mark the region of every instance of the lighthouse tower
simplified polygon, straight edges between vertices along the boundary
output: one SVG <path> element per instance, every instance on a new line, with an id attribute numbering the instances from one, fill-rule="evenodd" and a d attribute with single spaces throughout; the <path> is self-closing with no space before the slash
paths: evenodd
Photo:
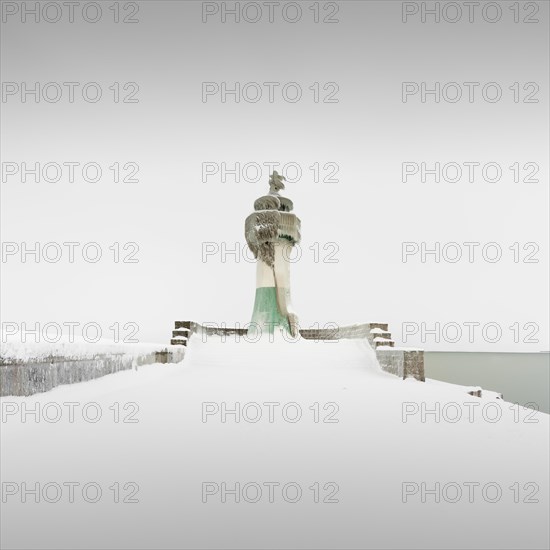
<path id="1" fill-rule="evenodd" d="M 298 319 L 292 308 L 290 288 L 290 260 L 293 246 L 300 242 L 300 219 L 292 212 L 293 204 L 291 200 L 280 195 L 280 191 L 285 188 L 283 181 L 285 178 L 274 171 L 269 180 L 269 194 L 259 197 L 254 203 L 254 213 L 248 216 L 245 223 L 245 235 L 247 243 L 257 261 L 255 304 L 249 331 L 260 330 L 264 333 L 273 333 L 279 326 L 293 336 L 298 334 Z"/>

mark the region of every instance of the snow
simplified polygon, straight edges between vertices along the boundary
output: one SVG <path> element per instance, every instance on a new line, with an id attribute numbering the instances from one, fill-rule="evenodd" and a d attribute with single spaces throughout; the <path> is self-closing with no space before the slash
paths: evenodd
<path id="1" fill-rule="evenodd" d="M 78 496 L 71 503 L 64 497 L 58 502 L 21 502 L 20 495 L 8 496 L 2 512 L 2 547 L 16 548 L 541 548 L 548 546 L 548 415 L 514 407 L 490 394 L 480 399 L 467 395 L 469 388 L 433 381 L 402 380 L 380 370 L 373 351 L 365 340 L 246 342 L 244 338 L 209 336 L 206 343 L 196 334 L 191 339 L 184 363 L 151 365 L 26 398 L 2 398 L 2 410 L 18 410 L 2 420 L 1 453 L 3 481 L 32 483 L 95 482 L 104 490 L 101 500 L 93 505 Z M 218 493 L 203 500 L 204 482 L 219 487 L 257 482 L 265 491 L 259 502 L 235 502 L 229 493 L 224 504 Z M 456 482 L 465 492 L 457 504 L 413 494 L 403 503 L 403 484 L 410 488 L 425 482 L 429 488 Z M 21 420 L 22 406 L 44 411 L 47 404 L 68 402 L 79 403 L 72 423 L 65 414 L 56 422 Z M 139 503 L 115 503 L 110 488 L 115 483 L 137 483 Z M 327 483 L 338 484 L 337 503 L 313 502 L 315 482 L 323 489 Z M 257 423 L 228 414 L 222 423 L 220 413 L 204 414 L 223 406 L 242 409 L 253 419 L 258 407 L 262 414 Z M 501 500 L 491 504 L 481 497 L 481 488 L 492 481 L 502 488 Z M 304 491 L 297 503 L 285 502 L 279 490 L 292 481 Z M 91 401 L 101 408 L 101 420 L 92 424 L 79 413 Z M 122 408 L 130 402 L 137 423 L 114 422 L 113 409 L 120 408 L 121 418 L 130 413 Z M 537 483 L 539 503 L 525 504 L 525 483 Z M 480 483 L 471 503 L 463 483 Z M 277 483 L 272 504 L 267 498 L 266 483 Z M 520 503 L 514 503 L 513 483 L 522 487 Z M 448 409 L 437 422 L 427 410 Z M 299 405 L 303 417 L 292 423 L 295 404 Z M 498 421 L 488 421 L 496 406 L 502 415 Z M 273 403 L 273 423 L 264 403 Z M 463 416 L 457 421 L 451 421 L 458 408 Z M 425 410 L 425 421 L 414 409 Z"/>

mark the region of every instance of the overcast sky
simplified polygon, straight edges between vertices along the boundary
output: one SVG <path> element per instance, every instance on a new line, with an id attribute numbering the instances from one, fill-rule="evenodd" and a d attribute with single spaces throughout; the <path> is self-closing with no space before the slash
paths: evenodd
<path id="1" fill-rule="evenodd" d="M 98 323 L 109 338 L 114 324 L 136 323 L 139 341 L 168 342 L 175 319 L 244 324 L 250 320 L 254 300 L 255 265 L 243 255 L 222 257 L 223 251 L 245 246 L 244 221 L 257 197 L 268 191 L 268 163 L 272 162 L 292 180 L 285 189 L 302 221 L 301 258 L 291 266 L 293 303 L 303 326 L 370 321 L 387 322 L 398 344 L 441 350 L 538 351 L 548 349 L 548 51 L 548 2 L 523 3 L 500 2 L 497 9 L 458 14 L 449 7 L 436 15 L 422 14 L 417 3 L 363 1 L 303 3 L 282 2 L 271 8 L 261 1 L 240 14 L 239 22 L 217 2 L 100 2 L 101 14 L 94 6 L 71 13 L 57 1 L 36 21 L 22 3 L 4 3 L 2 27 L 2 236 L 3 246 L 2 321 L 16 323 Z M 30 173 L 22 182 L 23 163 L 41 168 L 38 183 Z M 431 171 L 440 162 L 439 182 L 428 172 L 422 182 L 422 163 Z M 40 244 L 39 262 L 20 251 Z M 231 171 L 240 162 L 240 182 L 230 173 L 222 174 L 222 165 Z M 439 260 L 421 250 L 440 246 Z M 237 89 L 237 94 L 223 95 L 223 87 Z M 102 169 L 99 181 L 93 182 L 97 165 Z"/>

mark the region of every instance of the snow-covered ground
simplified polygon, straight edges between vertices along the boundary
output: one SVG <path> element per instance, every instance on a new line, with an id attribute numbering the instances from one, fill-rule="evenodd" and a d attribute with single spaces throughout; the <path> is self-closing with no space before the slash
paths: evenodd
<path id="1" fill-rule="evenodd" d="M 548 548 L 548 470 L 549 417 L 495 399 L 494 393 L 480 399 L 468 395 L 463 387 L 432 381 L 401 380 L 380 370 L 370 347 L 362 341 L 249 343 L 210 337 L 206 343 L 193 336 L 184 363 L 147 366 L 26 398 L 2 398 L 2 500 L 2 548 Z"/>

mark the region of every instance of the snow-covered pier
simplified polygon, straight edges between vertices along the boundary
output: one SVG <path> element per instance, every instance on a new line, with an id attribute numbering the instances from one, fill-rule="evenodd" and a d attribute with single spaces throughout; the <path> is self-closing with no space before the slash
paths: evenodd
<path id="1" fill-rule="evenodd" d="M 361 339 L 366 341 L 375 352 L 380 367 L 385 371 L 405 379 L 410 377 L 421 381 L 425 381 L 424 364 L 424 350 L 396 348 L 389 331 L 387 323 L 362 323 L 357 324 L 331 328 L 299 329 L 299 337 L 305 340 L 324 341 L 334 341 L 354 339 Z M 232 337 L 249 341 L 255 341 L 257 336 L 248 336 L 249 327 L 228 327 L 224 325 L 202 324 L 192 321 L 176 321 L 170 342 L 174 346 L 187 346 L 189 340 L 193 334 L 200 334 L 204 340 L 211 336 Z"/>
<path id="2" fill-rule="evenodd" d="M 312 340 L 236 342 L 234 337 L 209 336 L 206 342 L 197 334 L 193 335 L 182 364 L 146 365 L 136 371 L 126 370 L 85 383 L 60 386 L 49 393 L 0 399 L 5 412 L 0 450 L 3 480 L 8 483 L 3 511 L 2 548 L 205 548 L 411 548 L 411 541 L 425 541 L 424 548 L 478 548 L 479 535 L 491 531 L 492 548 L 548 548 L 548 415 L 504 402 L 485 392 L 481 398 L 467 395 L 467 387 L 430 380 L 400 379 L 380 370 L 373 350 L 364 337 L 317 344 Z M 92 505 L 84 488 L 101 490 L 101 499 Z M 103 412 L 99 422 L 92 422 L 83 410 Z M 67 403 L 76 403 L 73 423 Z M 46 416 L 57 412 L 61 415 L 52 423 Z M 74 487 L 74 501 L 69 498 L 67 486 Z M 54 503 L 57 486 L 60 500 Z M 116 500 L 113 487 L 121 492 Z"/>

